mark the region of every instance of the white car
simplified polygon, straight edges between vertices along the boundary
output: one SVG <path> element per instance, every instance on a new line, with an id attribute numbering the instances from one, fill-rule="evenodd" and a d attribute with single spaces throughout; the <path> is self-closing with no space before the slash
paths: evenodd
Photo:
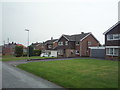
<path id="1" fill-rule="evenodd" d="M 49 57 L 49 55 L 45 53 L 43 53 L 39 56 L 42 57 Z"/>

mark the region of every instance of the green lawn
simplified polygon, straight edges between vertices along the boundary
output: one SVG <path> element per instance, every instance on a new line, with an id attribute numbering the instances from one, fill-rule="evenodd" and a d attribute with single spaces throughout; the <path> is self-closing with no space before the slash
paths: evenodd
<path id="1" fill-rule="evenodd" d="M 26 57 L 20 57 L 8 56 L 3 56 L 2 59 L 2 61 L 10 61 L 23 60 L 27 60 L 28 58 Z M 51 58 L 55 58 L 53 57 L 43 57 L 37 56 L 33 56 L 31 57 L 30 58 L 31 59 L 38 59 Z"/>
<path id="2" fill-rule="evenodd" d="M 118 86 L 118 62 L 116 61 L 99 60 L 85 59 L 74 59 L 72 60 L 66 60 L 58 61 L 36 62 L 29 63 L 23 64 L 18 65 L 17 67 L 34 74 L 38 76 L 42 77 L 57 84 L 66 88 L 117 88 Z"/>

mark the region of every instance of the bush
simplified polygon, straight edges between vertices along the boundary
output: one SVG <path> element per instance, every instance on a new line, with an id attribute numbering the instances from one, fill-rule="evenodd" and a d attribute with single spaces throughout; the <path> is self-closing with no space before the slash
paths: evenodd
<path id="1" fill-rule="evenodd" d="M 23 57 L 26 57 L 27 55 L 27 53 L 23 53 Z"/>
<path id="2" fill-rule="evenodd" d="M 15 56 L 17 57 L 21 57 L 23 54 L 23 46 L 16 46 L 15 49 Z"/>
<path id="3" fill-rule="evenodd" d="M 36 56 L 40 56 L 41 52 L 41 50 L 33 50 L 33 55 Z"/>

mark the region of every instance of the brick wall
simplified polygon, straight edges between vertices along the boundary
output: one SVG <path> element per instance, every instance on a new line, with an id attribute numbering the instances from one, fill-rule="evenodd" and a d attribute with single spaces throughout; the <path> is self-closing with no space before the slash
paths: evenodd
<path id="1" fill-rule="evenodd" d="M 106 59 L 111 60 L 118 60 L 120 59 L 116 56 L 110 56 L 106 55 Z"/>
<path id="2" fill-rule="evenodd" d="M 92 35 L 89 35 L 89 36 L 82 41 L 81 41 L 80 45 L 82 52 L 81 50 L 82 56 L 89 56 L 90 55 L 90 51 L 89 51 L 88 47 L 97 46 L 101 45 L 100 44 Z M 89 46 L 88 42 L 92 42 L 91 43 Z"/>
<path id="3" fill-rule="evenodd" d="M 58 42 L 54 42 L 53 44 L 53 48 L 57 47 L 58 46 Z"/>

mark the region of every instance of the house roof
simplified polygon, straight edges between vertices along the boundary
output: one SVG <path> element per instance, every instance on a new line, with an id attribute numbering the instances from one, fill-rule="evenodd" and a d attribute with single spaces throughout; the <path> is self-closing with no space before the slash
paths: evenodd
<path id="1" fill-rule="evenodd" d="M 25 46 L 21 44 L 17 44 L 17 46 L 23 46 L 23 48 L 27 48 Z"/>
<path id="2" fill-rule="evenodd" d="M 63 36 L 69 41 L 78 41 L 82 40 L 85 36 L 89 35 L 91 33 L 81 33 L 83 34 L 79 34 L 69 35 L 61 35 Z"/>
<path id="3" fill-rule="evenodd" d="M 120 21 L 119 21 L 111 27 L 106 31 L 103 33 L 105 35 L 107 33 L 120 24 Z"/>
<path id="4" fill-rule="evenodd" d="M 52 39 L 54 40 L 49 40 L 45 41 L 45 44 L 51 44 L 59 39 Z"/>
<path id="5" fill-rule="evenodd" d="M 35 46 L 45 45 L 43 44 L 45 43 L 40 43 L 37 42 L 35 43 L 30 44 L 34 47 Z"/>

